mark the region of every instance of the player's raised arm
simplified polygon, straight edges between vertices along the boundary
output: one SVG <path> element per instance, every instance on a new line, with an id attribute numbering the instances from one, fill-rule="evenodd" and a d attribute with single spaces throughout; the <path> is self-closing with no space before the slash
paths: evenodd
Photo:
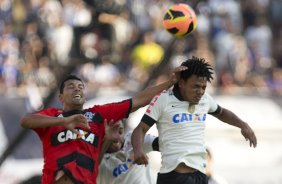
<path id="1" fill-rule="evenodd" d="M 245 122 L 242 120 L 235 114 L 231 111 L 225 108 L 221 108 L 221 112 L 219 114 L 215 115 L 214 116 L 220 120 L 226 123 L 239 128 L 241 129 L 242 136 L 243 135 L 247 141 L 250 141 L 250 146 L 256 147 L 257 143 L 257 139 L 255 134 L 251 127 Z"/>
<path id="2" fill-rule="evenodd" d="M 151 99 L 156 95 L 160 93 L 164 90 L 166 90 L 173 86 L 176 82 L 177 83 L 180 77 L 180 72 L 185 70 L 188 68 L 184 66 L 179 66 L 181 67 L 178 67 L 173 70 L 172 71 L 168 80 L 160 84 L 153 87 L 150 87 L 138 93 L 133 97 L 132 98 L 132 107 L 131 112 L 133 112 L 140 108 L 141 107 L 145 106 L 150 103 Z"/>

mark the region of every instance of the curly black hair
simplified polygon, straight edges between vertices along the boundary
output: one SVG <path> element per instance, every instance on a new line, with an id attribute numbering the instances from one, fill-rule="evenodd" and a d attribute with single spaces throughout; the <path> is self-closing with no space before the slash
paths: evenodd
<path id="1" fill-rule="evenodd" d="M 205 77 L 209 83 L 213 79 L 212 74 L 213 74 L 212 70 L 213 70 L 212 66 L 208 63 L 206 62 L 204 58 L 198 58 L 194 56 L 192 58 L 185 61 L 181 64 L 181 66 L 185 66 L 189 68 L 188 69 L 181 72 L 180 77 L 182 79 L 186 81 L 189 78 L 193 75 L 195 75 L 201 77 Z"/>

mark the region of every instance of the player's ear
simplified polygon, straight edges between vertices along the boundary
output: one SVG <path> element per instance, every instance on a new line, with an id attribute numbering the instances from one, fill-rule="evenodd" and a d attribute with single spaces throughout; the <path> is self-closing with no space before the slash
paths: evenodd
<path id="1" fill-rule="evenodd" d="M 178 87 L 181 88 L 184 86 L 184 82 L 186 82 L 182 79 L 181 78 L 178 82 Z"/>
<path id="2" fill-rule="evenodd" d="M 64 100 L 63 95 L 64 94 L 59 94 L 59 100 L 62 104 Z"/>

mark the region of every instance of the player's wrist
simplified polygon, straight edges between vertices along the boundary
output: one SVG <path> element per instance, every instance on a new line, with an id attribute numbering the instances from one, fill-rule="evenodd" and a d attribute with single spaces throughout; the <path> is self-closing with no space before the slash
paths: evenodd
<path id="1" fill-rule="evenodd" d="M 56 125 L 61 126 L 66 126 L 68 124 L 69 120 L 69 118 L 67 117 L 63 117 L 65 118 L 59 118 L 57 122 L 53 123 Z"/>
<path id="2" fill-rule="evenodd" d="M 249 125 L 245 122 L 242 121 L 241 124 L 240 129 L 241 127 L 241 130 L 248 128 L 249 128 Z"/>
<path id="3" fill-rule="evenodd" d="M 144 153 L 143 146 L 142 145 L 138 146 L 138 147 L 133 149 L 135 155 L 136 153 L 137 155 L 143 153 Z"/>

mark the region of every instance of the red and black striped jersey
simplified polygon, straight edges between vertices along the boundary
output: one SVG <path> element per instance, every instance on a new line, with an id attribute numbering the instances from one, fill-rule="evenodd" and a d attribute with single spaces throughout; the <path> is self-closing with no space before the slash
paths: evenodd
<path id="1" fill-rule="evenodd" d="M 105 133 L 104 124 L 104 119 L 117 121 L 124 118 L 128 117 L 131 110 L 132 100 L 131 99 L 120 102 L 101 105 L 97 105 L 82 111 L 77 110 L 66 112 L 56 108 L 48 108 L 36 113 L 39 114 L 55 117 L 66 117 L 78 113 L 82 114 L 89 120 L 90 130 L 80 127 L 75 128 L 82 134 L 78 135 L 65 128 L 64 126 L 52 126 L 44 128 L 35 128 L 34 130 L 38 135 L 42 141 L 43 147 L 44 167 L 43 169 L 42 184 L 53 184 L 57 171 L 62 170 L 72 179 L 74 183 L 96 184 L 96 178 L 98 174 L 98 156 L 100 152 L 103 138 Z"/>

